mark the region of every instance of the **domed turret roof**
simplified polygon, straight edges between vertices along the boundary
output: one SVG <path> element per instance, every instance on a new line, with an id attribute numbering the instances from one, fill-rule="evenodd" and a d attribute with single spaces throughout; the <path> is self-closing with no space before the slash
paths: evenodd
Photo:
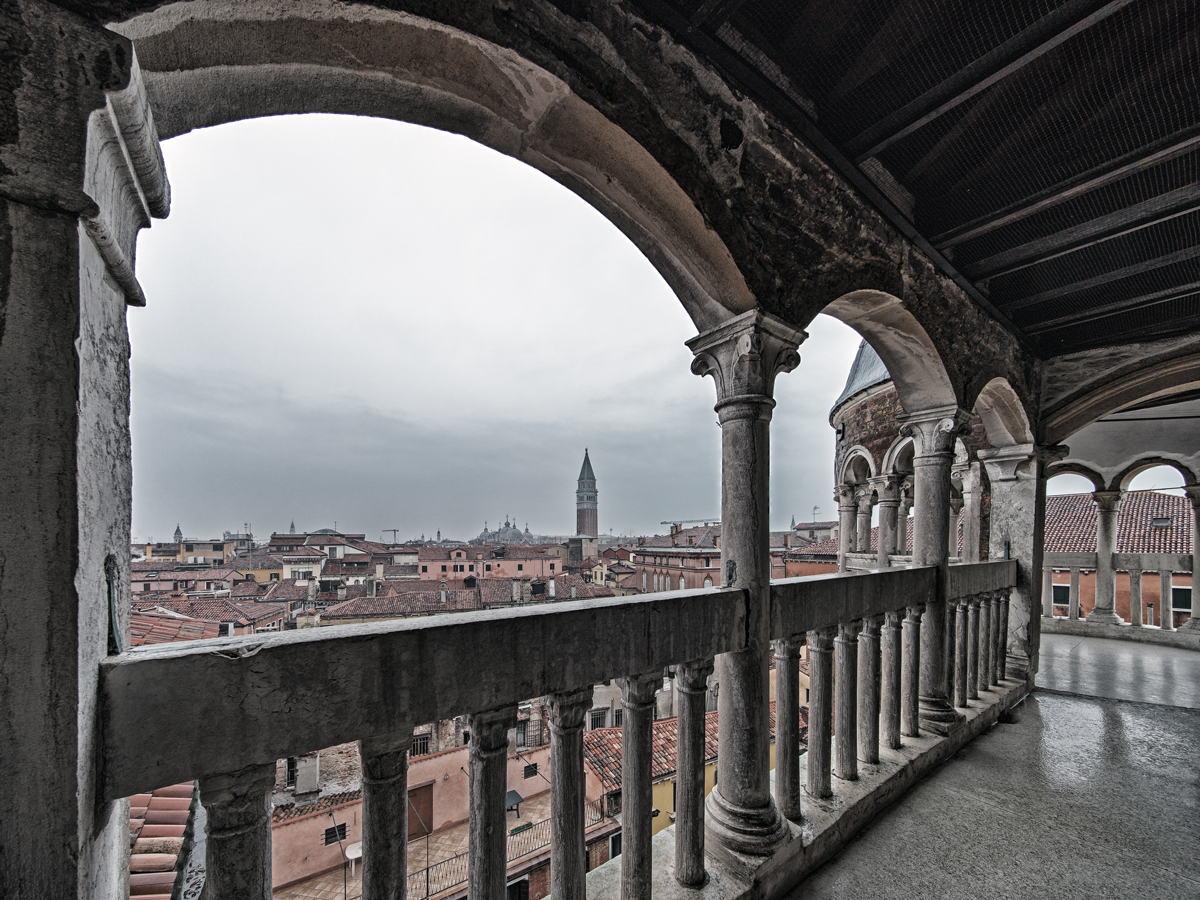
<path id="1" fill-rule="evenodd" d="M 852 365 L 844 388 L 831 409 L 836 409 L 851 397 L 866 389 L 891 380 L 890 374 L 879 356 L 864 339 L 860 345 Z"/>

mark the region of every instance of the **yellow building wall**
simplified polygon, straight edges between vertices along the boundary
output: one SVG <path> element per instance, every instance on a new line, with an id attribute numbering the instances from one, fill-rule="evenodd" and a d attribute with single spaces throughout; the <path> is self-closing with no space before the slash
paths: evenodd
<path id="1" fill-rule="evenodd" d="M 652 806 L 659 810 L 659 815 L 653 819 L 652 834 L 656 834 L 674 823 L 675 776 L 653 784 Z M 704 791 L 706 797 L 716 785 L 716 763 L 712 762 L 705 765 Z M 770 744 L 770 768 L 775 769 L 775 744 L 773 740 Z"/>

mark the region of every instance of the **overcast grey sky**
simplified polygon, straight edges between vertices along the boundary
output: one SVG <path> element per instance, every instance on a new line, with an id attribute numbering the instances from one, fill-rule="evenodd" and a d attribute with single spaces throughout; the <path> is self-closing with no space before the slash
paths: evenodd
<path id="1" fill-rule="evenodd" d="M 584 448 L 589 446 L 598 480 L 602 531 L 655 534 L 661 520 L 719 515 L 719 438 L 711 380 L 690 375 L 690 354 L 682 343 L 696 331 L 666 284 L 639 251 L 599 213 L 545 175 L 461 137 L 390 121 L 332 116 L 296 116 L 242 122 L 194 132 L 163 144 L 173 191 L 173 214 L 140 235 L 137 265 L 150 305 L 128 311 L 132 342 L 134 483 L 133 534 L 140 539 L 169 537 L 178 521 L 190 537 L 214 536 L 249 522 L 260 536 L 294 523 L 302 530 L 336 526 L 377 537 L 395 527 L 402 539 L 435 532 L 466 539 L 509 515 L 539 534 L 574 531 L 574 487 Z M 772 528 L 796 519 L 833 518 L 830 407 L 844 383 L 859 337 L 845 325 L 821 315 L 811 326 L 799 370 L 778 379 L 772 450 Z"/>

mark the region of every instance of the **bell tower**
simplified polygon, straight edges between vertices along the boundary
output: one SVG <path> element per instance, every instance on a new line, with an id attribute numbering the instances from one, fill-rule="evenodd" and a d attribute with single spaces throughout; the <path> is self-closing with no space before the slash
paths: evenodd
<path id="1" fill-rule="evenodd" d="M 577 535 L 590 536 L 598 536 L 598 510 L 596 481 L 587 450 L 585 447 L 585 455 L 579 476 L 576 495 L 577 499 Z"/>

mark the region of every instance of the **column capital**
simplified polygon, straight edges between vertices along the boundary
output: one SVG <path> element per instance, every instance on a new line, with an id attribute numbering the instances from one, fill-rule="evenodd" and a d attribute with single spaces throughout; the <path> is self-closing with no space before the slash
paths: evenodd
<path id="1" fill-rule="evenodd" d="M 805 645 L 805 640 L 797 638 L 784 638 L 772 640 L 772 647 L 776 660 L 783 660 L 799 658 L 799 652 L 801 647 Z"/>
<path id="2" fill-rule="evenodd" d="M 517 720 L 517 707 L 514 705 L 470 715 L 471 733 L 470 740 L 482 752 L 508 747 L 508 730 L 516 726 Z"/>
<path id="3" fill-rule="evenodd" d="M 686 692 L 701 692 L 707 690 L 707 680 L 714 670 L 714 661 L 710 659 L 703 659 L 681 664 L 676 667 L 676 676 L 677 688 Z"/>
<path id="4" fill-rule="evenodd" d="M 881 628 L 883 616 L 872 616 L 861 619 L 862 631 L 862 635 L 869 637 L 879 635 Z"/>
<path id="5" fill-rule="evenodd" d="M 884 613 L 884 622 L 886 627 L 891 628 L 899 628 L 905 615 L 900 610 L 893 610 Z"/>
<path id="6" fill-rule="evenodd" d="M 1040 459 L 1039 449 L 1032 444 L 1016 444 L 998 448 L 979 450 L 976 455 L 984 464 L 990 481 L 1017 481 L 1021 474 L 1032 474 L 1031 463 Z"/>
<path id="7" fill-rule="evenodd" d="M 856 506 L 856 486 L 848 484 L 841 484 L 836 487 L 834 494 L 834 498 L 838 505 L 839 510 L 853 510 Z"/>
<path id="8" fill-rule="evenodd" d="M 1116 512 L 1123 495 L 1122 491 L 1118 490 L 1116 491 L 1093 491 L 1092 496 L 1099 510 L 1105 512 Z"/>
<path id="9" fill-rule="evenodd" d="M 834 638 L 837 633 L 837 628 L 823 628 L 808 632 L 807 637 L 807 642 L 810 653 L 814 651 L 832 651 Z"/>
<path id="10" fill-rule="evenodd" d="M 886 473 L 871 478 L 869 482 L 877 494 L 879 505 L 899 505 L 901 497 L 902 485 L 904 476 L 896 473 Z"/>
<path id="11" fill-rule="evenodd" d="M 914 461 L 923 457 L 938 457 L 948 455 L 953 455 L 955 439 L 967 429 L 969 413 L 956 406 L 947 406 L 913 413 L 903 417 L 900 434 L 914 439 L 915 446 Z"/>
<path id="12" fill-rule="evenodd" d="M 400 752 L 408 752 L 411 748 L 413 737 L 412 727 L 405 727 L 390 734 L 368 738 L 364 738 L 359 741 L 360 757 L 377 756 Z"/>
<path id="13" fill-rule="evenodd" d="M 662 683 L 662 676 L 659 672 L 625 677 L 617 679 L 622 691 L 623 706 L 627 709 L 647 708 L 654 703 L 656 692 Z"/>
<path id="14" fill-rule="evenodd" d="M 594 687 L 590 686 L 579 690 L 553 694 L 548 696 L 549 721 L 552 729 L 568 730 L 581 728 L 587 713 L 592 707 Z"/>
<path id="15" fill-rule="evenodd" d="M 808 335 L 776 317 L 756 309 L 739 315 L 685 342 L 695 355 L 691 368 L 693 373 L 701 376 L 712 375 L 716 384 L 718 404 L 737 399 L 758 399 L 763 402 L 772 402 L 774 380 L 779 373 L 791 371 L 799 365 L 800 359 L 797 349 Z"/>
<path id="16" fill-rule="evenodd" d="M 963 497 L 951 497 L 949 500 L 950 513 L 956 517 L 961 513 L 965 502 Z"/>

